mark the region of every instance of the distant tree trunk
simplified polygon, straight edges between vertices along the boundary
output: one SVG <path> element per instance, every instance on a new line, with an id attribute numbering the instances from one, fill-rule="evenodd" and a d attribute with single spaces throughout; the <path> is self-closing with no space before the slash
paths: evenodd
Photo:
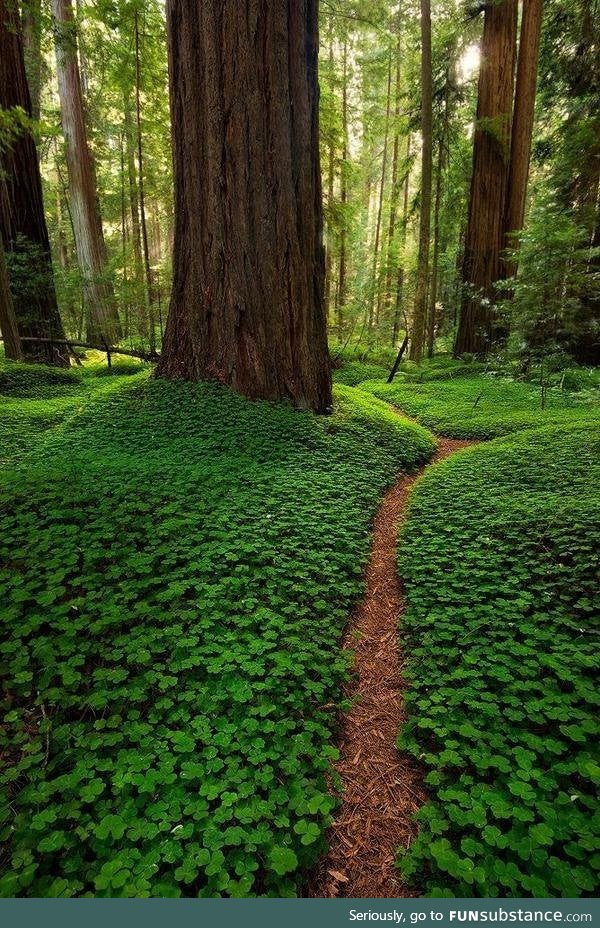
<path id="1" fill-rule="evenodd" d="M 333 266 L 333 252 L 334 234 L 333 211 L 335 176 L 335 147 L 333 138 L 330 138 L 328 146 L 327 185 L 327 223 L 326 256 L 325 294 L 324 298 L 325 306 L 328 316 L 331 303 L 331 290 Z M 333 38 L 333 30 L 330 28 L 329 45 L 329 67 L 331 75 L 333 75 L 334 63 Z M 338 331 L 338 340 L 340 340 L 340 335 Z"/>
<path id="2" fill-rule="evenodd" d="M 527 0 L 523 7 L 517 69 L 506 204 L 504 223 L 504 246 L 516 248 L 519 239 L 514 237 L 514 233 L 519 233 L 523 227 L 531 152 L 531 146 L 534 118 L 538 66 L 543 10 L 543 0 Z M 503 262 L 502 270 L 505 276 L 512 277 L 516 272 L 516 261 Z"/>
<path id="3" fill-rule="evenodd" d="M 55 42 L 58 84 L 63 132 L 65 140 L 72 217 L 78 261 L 83 278 L 87 323 L 87 338 L 91 343 L 116 342 L 121 337 L 121 332 L 112 285 L 107 278 L 107 259 L 96 189 L 95 165 L 87 139 L 82 89 L 78 61 L 76 27 L 70 0 L 52 0 L 55 31 Z"/>
<path id="4" fill-rule="evenodd" d="M 379 190 L 375 240 L 373 252 L 372 283 L 372 298 L 369 323 L 371 327 L 374 321 L 378 324 L 381 304 L 381 296 L 378 278 L 378 268 L 383 210 L 387 172 L 391 107 L 392 65 L 392 57 L 390 52 L 388 63 L 385 124 L 381 174 Z"/>
<path id="5" fill-rule="evenodd" d="M 17 322 L 9 282 L 3 245 L 0 236 L 0 331 L 3 337 L 5 358 L 12 360 L 22 360 L 22 354 Z"/>
<path id="6" fill-rule="evenodd" d="M 336 298 L 338 333 L 339 340 L 342 341 L 344 326 L 344 312 L 346 303 L 347 275 L 347 219 L 346 212 L 348 200 L 348 185 L 347 170 L 348 148 L 348 52 L 347 39 L 344 38 L 343 48 L 342 77 L 342 121 L 343 143 L 342 160 L 340 178 L 340 204 L 341 208 L 340 227 L 340 242 L 339 261 L 338 284 Z"/>
<path id="7" fill-rule="evenodd" d="M 417 277 L 409 357 L 412 361 L 420 362 L 423 354 L 427 313 L 430 238 L 431 224 L 432 178 L 432 79 L 431 36 L 431 11 L 430 0 L 421 0 L 421 91 L 422 95 L 421 110 L 422 149 L 421 200 Z"/>
<path id="8" fill-rule="evenodd" d="M 317 62 L 318 28 L 316 0 L 258 4 L 245 0 L 220 5 L 204 0 L 168 0 L 167 9 L 176 212 L 173 290 L 158 375 L 175 378 L 216 379 L 251 397 L 290 400 L 298 407 L 324 412 L 331 406 L 331 381 L 324 301 L 324 259 L 319 155 Z"/>
<path id="9" fill-rule="evenodd" d="M 391 187 L 389 218 L 387 241 L 386 270 L 384 288 L 384 298 L 387 306 L 391 298 L 394 249 L 394 243 L 401 184 L 399 168 L 400 144 L 400 133 L 398 123 L 400 113 L 401 91 L 401 42 L 399 33 L 397 42 L 395 86 L 394 120 L 394 136 L 392 156 Z"/>
<path id="10" fill-rule="evenodd" d="M 492 340 L 495 315 L 493 307 L 495 298 L 494 283 L 500 278 L 500 256 L 503 246 L 505 204 L 507 187 L 517 23 L 518 0 L 501 0 L 486 5 L 482 43 L 469 210 L 462 275 L 464 286 L 459 325 L 454 350 L 456 356 L 469 353 L 481 356 L 486 354 Z"/>
<path id="11" fill-rule="evenodd" d="M 5 253 L 18 256 L 23 278 L 18 287 L 11 285 L 12 300 L 20 336 L 65 339 L 57 305 L 48 235 L 43 206 L 41 178 L 36 148 L 31 132 L 24 130 L 6 147 L 0 148 L 0 229 Z M 20 25 L 16 5 L 8 0 L 0 0 L 0 107 L 8 111 L 18 107 L 31 116 L 31 104 L 25 69 Z M 62 347 L 25 341 L 21 346 L 24 359 L 67 367 L 70 360 Z"/>
<path id="12" fill-rule="evenodd" d="M 442 177 L 444 166 L 444 154 L 445 138 L 443 135 L 439 138 L 434 209 L 433 255 L 432 260 L 431 279 L 427 325 L 427 354 L 429 358 L 433 358 L 434 350 L 436 322 L 436 309 L 438 289 L 438 269 L 440 245 L 440 224 L 442 181 Z"/>
<path id="13" fill-rule="evenodd" d="M 396 294 L 393 324 L 392 331 L 392 346 L 395 347 L 397 343 L 402 313 L 402 309 L 404 284 L 404 255 L 398 263 Z M 402 236 L 401 245 L 404 250 L 406 240 L 406 234 L 408 221 L 409 199 L 410 166 L 411 146 L 411 137 L 410 132 L 407 137 L 406 160 L 406 171 L 404 181 L 403 203 L 402 226 Z"/>
<path id="14" fill-rule="evenodd" d="M 37 121 L 40 117 L 40 102 L 42 78 L 41 21 L 41 0 L 25 0 L 22 4 L 22 23 L 25 66 L 31 101 L 31 115 Z"/>
<path id="15" fill-rule="evenodd" d="M 155 321 L 153 309 L 154 295 L 154 283 L 150 260 L 145 201 L 143 146 L 141 119 L 141 101 L 140 96 L 141 88 L 140 47 L 139 15 L 137 7 L 134 12 L 135 53 L 135 86 L 136 128 L 138 169 L 139 201 L 141 236 L 146 285 L 146 300 L 149 334 L 149 349 L 152 354 L 156 349 L 156 340 Z"/>

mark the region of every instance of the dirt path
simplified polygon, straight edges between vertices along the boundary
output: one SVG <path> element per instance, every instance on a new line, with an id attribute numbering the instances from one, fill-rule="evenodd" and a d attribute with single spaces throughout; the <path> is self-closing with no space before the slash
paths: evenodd
<path id="1" fill-rule="evenodd" d="M 343 785 L 343 800 L 330 832 L 330 851 L 318 868 L 308 892 L 311 897 L 397 898 L 413 895 L 401 882 L 394 861 L 398 847 L 408 847 L 417 831 L 411 817 L 426 799 L 421 776 L 410 758 L 399 753 L 395 746 L 397 735 L 404 718 L 402 659 L 398 642 L 398 628 L 406 603 L 396 568 L 397 535 L 404 519 L 408 495 L 420 473 L 401 478 L 385 495 L 375 521 L 371 557 L 367 568 L 365 596 L 352 615 L 344 638 L 344 647 L 356 652 L 356 675 L 346 691 L 348 696 L 361 696 L 343 720 L 339 741 L 341 759 L 335 766 Z M 439 438 L 434 463 L 468 446 L 473 442 Z"/>

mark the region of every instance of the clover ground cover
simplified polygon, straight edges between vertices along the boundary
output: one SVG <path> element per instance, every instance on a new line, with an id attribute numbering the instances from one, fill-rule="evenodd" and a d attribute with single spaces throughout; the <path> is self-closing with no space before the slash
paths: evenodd
<path id="1" fill-rule="evenodd" d="M 31 451 L 23 465 L 4 469 L 1 479 L 0 586 L 3 625 L 1 658 L 4 687 L 1 791 L 7 800 L 2 812 L 1 892 L 6 896 L 292 895 L 321 850 L 333 803 L 326 789 L 337 700 L 347 668 L 338 644 L 344 621 L 361 588 L 361 573 L 368 550 L 370 521 L 382 491 L 399 470 L 414 468 L 429 458 L 434 444 L 426 431 L 394 416 L 382 402 L 340 385 L 335 415 L 326 419 L 263 403 L 251 403 L 215 386 L 147 381 L 134 377 L 92 397 Z"/>

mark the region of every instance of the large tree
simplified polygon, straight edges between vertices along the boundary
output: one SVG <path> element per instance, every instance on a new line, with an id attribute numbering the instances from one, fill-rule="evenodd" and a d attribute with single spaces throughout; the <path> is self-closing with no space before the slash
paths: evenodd
<path id="1" fill-rule="evenodd" d="M 58 85 L 69 182 L 70 205 L 78 262 L 83 279 L 87 337 L 93 343 L 114 342 L 119 339 L 121 332 L 112 285 L 108 277 L 107 256 L 97 195 L 95 164 L 88 142 L 77 48 L 77 35 L 71 0 L 52 0 L 54 23 Z"/>
<path id="2" fill-rule="evenodd" d="M 65 339 L 57 305 L 47 229 L 43 204 L 41 179 L 35 143 L 31 128 L 31 100 L 26 77 L 21 26 L 16 5 L 12 0 L 0 0 L 0 106 L 4 112 L 0 142 L 0 231 L 8 261 L 12 267 L 12 305 L 21 338 Z M 69 362 L 63 347 L 42 342 L 23 341 L 21 348 L 24 359 L 66 366 Z"/>
<path id="3" fill-rule="evenodd" d="M 507 186 L 517 27 L 518 0 L 490 0 L 485 9 L 473 153 L 473 163 L 468 220 L 462 272 L 464 291 L 455 348 L 455 355 L 470 354 L 485 355 L 493 338 L 495 317 L 494 308 L 495 294 L 494 285 L 500 276 L 501 253 L 504 245 L 504 221 Z"/>
<path id="4" fill-rule="evenodd" d="M 420 363 L 422 356 L 425 342 L 428 296 L 432 193 L 432 121 L 432 60 L 431 37 L 431 7 L 430 0 L 421 0 L 421 123 L 422 145 L 421 197 L 416 289 L 411 332 L 410 359 Z"/>
<path id="5" fill-rule="evenodd" d="M 518 58 L 509 168 L 504 224 L 505 239 L 504 244 L 508 246 L 517 244 L 512 237 L 512 233 L 519 233 L 523 227 L 530 161 L 534 116 L 543 6 L 543 0 L 527 0 L 523 6 Z M 506 262 L 505 272 L 511 275 L 517 270 L 513 262 Z"/>
<path id="6" fill-rule="evenodd" d="M 289 398 L 296 406 L 324 411 L 331 405 L 331 383 L 326 334 L 321 189 L 318 140 L 317 29 L 317 0 L 285 0 L 261 5 L 248 0 L 219 4 L 206 0 L 169 0 L 167 7 L 176 216 L 172 296 L 158 375 L 191 379 L 214 378 L 248 396 L 275 399 Z"/>

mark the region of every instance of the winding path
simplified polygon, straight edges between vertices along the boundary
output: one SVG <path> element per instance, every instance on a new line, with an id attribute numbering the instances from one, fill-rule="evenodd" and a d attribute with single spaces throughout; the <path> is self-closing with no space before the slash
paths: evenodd
<path id="1" fill-rule="evenodd" d="M 421 774 L 411 758 L 400 753 L 395 746 L 398 731 L 405 718 L 403 692 L 406 686 L 403 676 L 403 661 L 398 639 L 398 627 L 406 606 L 403 588 L 396 569 L 396 552 L 398 532 L 405 517 L 408 495 L 424 468 L 413 475 L 400 478 L 384 497 L 374 523 L 372 552 L 366 573 L 366 594 L 352 615 L 345 634 L 344 647 L 356 652 L 355 675 L 345 691 L 348 697 L 359 697 L 349 712 L 343 717 L 339 741 L 341 756 L 335 767 L 343 783 L 342 803 L 329 835 L 330 849 L 315 873 L 307 894 L 311 897 L 396 898 L 414 895 L 402 882 L 394 863 L 397 849 L 409 846 L 416 833 L 413 815 L 426 799 Z M 473 442 L 440 438 L 432 464 L 474 443 Z"/>

